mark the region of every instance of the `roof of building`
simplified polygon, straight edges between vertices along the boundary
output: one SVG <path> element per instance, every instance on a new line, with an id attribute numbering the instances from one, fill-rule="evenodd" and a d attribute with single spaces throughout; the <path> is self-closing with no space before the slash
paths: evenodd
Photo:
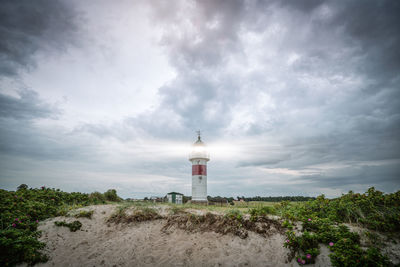
<path id="1" fill-rule="evenodd" d="M 169 192 L 171 193 L 167 193 L 167 195 L 171 194 L 182 195 L 183 195 L 183 194 L 176 192 Z"/>

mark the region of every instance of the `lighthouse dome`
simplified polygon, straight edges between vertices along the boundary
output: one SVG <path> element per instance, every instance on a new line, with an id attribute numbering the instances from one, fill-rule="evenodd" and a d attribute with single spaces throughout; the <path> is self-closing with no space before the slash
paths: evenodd
<path id="1" fill-rule="evenodd" d="M 190 152 L 189 159 L 190 161 L 194 159 L 204 159 L 208 161 L 209 159 L 209 153 L 206 146 L 202 140 L 201 139 L 199 134 L 198 139 L 194 144 L 193 143 L 191 154 Z"/>

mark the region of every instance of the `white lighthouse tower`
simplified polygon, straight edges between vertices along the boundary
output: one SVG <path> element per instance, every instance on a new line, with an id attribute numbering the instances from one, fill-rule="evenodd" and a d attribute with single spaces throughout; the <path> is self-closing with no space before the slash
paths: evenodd
<path id="1" fill-rule="evenodd" d="M 193 148 L 189 156 L 189 159 L 192 163 L 192 203 L 207 203 L 207 163 L 209 160 L 209 154 L 204 143 L 201 141 L 200 131 L 197 131 L 198 136 L 198 140 L 194 143 Z"/>

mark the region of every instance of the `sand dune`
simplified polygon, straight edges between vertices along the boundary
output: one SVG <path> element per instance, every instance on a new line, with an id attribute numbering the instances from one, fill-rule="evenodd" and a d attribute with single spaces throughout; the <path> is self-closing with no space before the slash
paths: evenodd
<path id="1" fill-rule="evenodd" d="M 122 224 L 106 223 L 107 219 L 116 207 L 112 205 L 102 205 L 83 208 L 87 210 L 94 210 L 93 219 L 79 218 L 83 225 L 80 231 L 71 232 L 65 227 L 55 227 L 54 221 L 60 220 L 72 221 L 76 218 L 66 217 L 52 218 L 41 223 L 39 229 L 43 232 L 41 240 L 47 244 L 47 250 L 50 257 L 50 261 L 36 266 L 299 266 L 296 262 L 286 262 L 289 250 L 282 246 L 285 239 L 284 235 L 277 233 L 266 238 L 252 232 L 244 239 L 230 234 L 224 235 L 213 232 L 196 232 L 192 233 L 172 227 L 166 230 L 162 229 L 165 224 L 165 219 L 138 223 Z M 323 247 L 315 266 L 330 266 L 330 262 L 327 249 Z"/>

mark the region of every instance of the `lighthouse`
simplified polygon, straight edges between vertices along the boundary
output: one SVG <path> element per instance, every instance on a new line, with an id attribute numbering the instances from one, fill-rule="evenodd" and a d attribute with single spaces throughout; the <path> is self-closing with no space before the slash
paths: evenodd
<path id="1" fill-rule="evenodd" d="M 207 203 L 207 163 L 209 160 L 209 154 L 203 141 L 201 140 L 200 131 L 197 131 L 198 139 L 193 145 L 192 151 L 189 156 L 189 160 L 192 164 L 192 203 Z"/>

